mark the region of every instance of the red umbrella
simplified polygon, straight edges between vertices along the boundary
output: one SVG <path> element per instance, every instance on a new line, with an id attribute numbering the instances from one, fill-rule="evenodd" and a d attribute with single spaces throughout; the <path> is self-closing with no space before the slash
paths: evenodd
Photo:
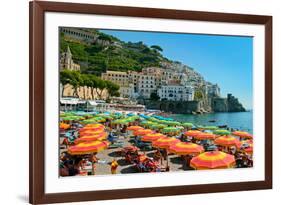
<path id="1" fill-rule="evenodd" d="M 184 135 L 192 137 L 195 137 L 203 132 L 200 131 L 198 130 L 190 130 L 186 132 L 185 131 Z"/>
<path id="2" fill-rule="evenodd" d="M 137 130 L 132 133 L 136 136 L 141 136 L 149 134 L 154 133 L 154 131 L 149 129 L 139 129 L 141 130 Z"/>

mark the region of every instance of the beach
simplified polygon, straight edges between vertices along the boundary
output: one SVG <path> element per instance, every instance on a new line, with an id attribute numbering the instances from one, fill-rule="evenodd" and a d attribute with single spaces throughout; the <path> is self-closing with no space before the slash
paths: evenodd
<path id="1" fill-rule="evenodd" d="M 87 113 L 77 112 L 62 112 L 60 116 L 60 160 L 61 176 L 90 175 L 125 174 L 134 173 L 151 172 L 184 171 L 202 169 L 228 168 L 253 167 L 252 155 L 253 151 L 252 134 L 244 131 L 233 131 L 233 129 L 221 129 L 213 124 L 217 124 L 215 122 L 197 125 L 191 121 L 182 121 L 178 120 L 177 116 L 164 117 L 146 113 L 116 112 Z M 204 158 L 217 159 L 218 166 L 213 166 L 216 162 L 209 162 L 213 165 L 209 167 L 196 162 L 205 154 Z M 229 160 L 220 161 L 224 157 Z"/>

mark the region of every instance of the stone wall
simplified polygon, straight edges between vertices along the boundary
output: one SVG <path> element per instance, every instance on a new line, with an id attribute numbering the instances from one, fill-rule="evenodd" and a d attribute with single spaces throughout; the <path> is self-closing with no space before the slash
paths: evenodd
<path id="1" fill-rule="evenodd" d="M 178 114 L 190 114 L 193 112 L 199 112 L 201 108 L 201 102 L 195 101 L 176 102 L 174 101 L 156 101 L 146 100 L 142 102 L 146 107 L 148 109 L 155 109 L 167 112 L 170 112 Z"/>

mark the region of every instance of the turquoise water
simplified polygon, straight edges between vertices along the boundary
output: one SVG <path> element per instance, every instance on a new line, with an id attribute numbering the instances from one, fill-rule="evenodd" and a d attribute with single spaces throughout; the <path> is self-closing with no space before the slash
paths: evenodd
<path id="1" fill-rule="evenodd" d="M 184 114 L 174 114 L 169 116 L 171 117 L 178 121 L 183 122 L 190 122 L 197 125 L 212 125 L 216 126 L 223 125 L 228 125 L 228 127 L 240 130 L 246 131 L 250 133 L 253 133 L 253 113 L 251 112 L 237 112 L 233 113 L 214 113 L 198 115 Z M 209 120 L 216 120 L 216 122 L 209 122 Z"/>

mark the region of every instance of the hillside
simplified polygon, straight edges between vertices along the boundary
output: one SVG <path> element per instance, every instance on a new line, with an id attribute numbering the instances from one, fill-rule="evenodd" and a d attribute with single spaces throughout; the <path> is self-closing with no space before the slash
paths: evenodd
<path id="1" fill-rule="evenodd" d="M 99 75 L 107 69 L 111 70 L 120 71 L 126 71 L 130 70 L 137 71 L 141 71 L 142 68 L 152 66 L 160 66 L 160 62 L 166 62 L 168 63 L 172 61 L 166 59 L 161 53 L 162 49 L 159 45 L 154 45 L 150 47 L 146 45 L 142 42 L 124 42 L 115 37 L 108 35 L 97 30 L 91 29 L 87 29 L 87 31 L 97 35 L 97 40 L 90 44 L 88 44 L 73 38 L 67 37 L 62 32 L 60 35 L 60 53 L 64 52 L 68 46 L 69 46 L 73 55 L 73 60 L 81 65 L 81 69 L 82 73 L 93 73 Z"/>

